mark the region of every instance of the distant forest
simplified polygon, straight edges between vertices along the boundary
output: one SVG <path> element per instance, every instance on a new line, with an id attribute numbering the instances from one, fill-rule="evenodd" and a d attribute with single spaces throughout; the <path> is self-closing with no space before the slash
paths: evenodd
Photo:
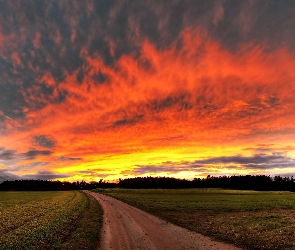
<path id="1" fill-rule="evenodd" d="M 70 182 L 53 181 L 43 180 L 23 180 L 5 181 L 0 184 L 0 191 L 53 191 L 76 190 L 86 190 L 98 188 L 115 188 L 138 189 L 155 189 L 159 188 L 166 189 L 202 188 L 220 188 L 227 189 L 246 190 L 269 191 L 295 191 L 295 180 L 291 177 L 285 177 L 277 176 L 273 177 L 262 175 L 248 175 L 242 176 L 222 176 L 218 177 L 212 176 L 207 176 L 207 178 L 196 178 L 192 180 L 180 179 L 165 177 L 140 177 L 123 179 L 119 179 L 118 183 L 111 183 L 103 181 L 102 179 L 98 182 L 92 182 L 88 183 L 84 181 Z"/>

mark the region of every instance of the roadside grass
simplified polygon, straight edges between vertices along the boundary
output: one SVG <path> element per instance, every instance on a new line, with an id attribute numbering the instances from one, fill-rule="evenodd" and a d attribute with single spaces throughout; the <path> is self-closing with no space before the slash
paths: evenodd
<path id="1" fill-rule="evenodd" d="M 99 244 L 100 234 L 100 230 L 102 225 L 103 219 L 103 212 L 102 208 L 98 202 L 91 196 L 87 195 L 88 201 L 88 205 L 87 209 L 79 220 L 77 221 L 75 230 L 71 234 L 59 248 L 62 249 L 78 249 L 76 250 L 85 249 L 96 249 Z"/>
<path id="2" fill-rule="evenodd" d="M 66 192 L 0 192 L 0 249 L 67 249 L 67 242 L 72 242 L 74 238 L 78 241 L 75 245 L 76 249 L 93 249 L 93 244 L 97 244 L 99 239 L 98 236 L 101 223 L 94 225 L 85 221 L 94 214 L 93 220 L 100 222 L 102 217 L 101 209 L 98 204 L 82 192 L 76 191 L 68 191 Z M 85 234 L 90 235 L 95 235 L 98 237 L 90 242 L 85 242 L 84 239 Z M 79 235 L 79 230 L 84 232 Z"/>
<path id="3" fill-rule="evenodd" d="M 249 249 L 295 249 L 295 217 L 294 213 L 295 205 L 295 194 L 290 192 L 265 192 L 210 189 L 161 190 L 161 189 L 146 190 L 106 189 L 97 191 L 116 198 L 180 226 L 203 234 L 222 241 L 232 243 L 238 246 Z"/>

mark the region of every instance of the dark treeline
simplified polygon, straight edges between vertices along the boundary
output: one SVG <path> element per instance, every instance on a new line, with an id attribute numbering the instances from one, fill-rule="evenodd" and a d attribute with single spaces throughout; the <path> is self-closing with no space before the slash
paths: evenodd
<path id="1" fill-rule="evenodd" d="M 114 183 L 104 182 L 102 179 L 98 182 L 92 182 L 88 183 L 84 181 L 69 182 L 38 180 L 25 180 L 5 181 L 0 184 L 0 191 L 54 191 L 77 190 L 83 190 L 99 188 L 116 188 L 139 189 L 154 189 L 158 188 L 169 189 L 192 188 L 221 188 L 228 189 L 247 190 L 270 191 L 295 191 L 295 180 L 291 177 L 285 177 L 277 176 L 273 177 L 262 175 L 258 175 L 254 176 L 250 175 L 244 176 L 223 176 L 217 177 L 211 176 L 207 176 L 207 178 L 196 178 L 192 180 L 179 179 L 167 177 L 140 177 L 123 179 L 119 179 L 119 183 Z"/>
<path id="2" fill-rule="evenodd" d="M 98 188 L 112 188 L 117 187 L 117 183 L 112 183 L 104 182 L 101 180 L 98 182 L 92 182 L 88 183 L 84 181 L 78 182 L 80 181 L 74 182 L 68 182 L 41 180 L 15 180 L 13 181 L 5 181 L 0 184 L 0 191 L 57 191 L 80 190 L 86 190 Z"/>
<path id="3" fill-rule="evenodd" d="M 211 176 L 207 176 L 207 178 L 196 178 L 192 180 L 179 179 L 163 177 L 141 177 L 124 179 L 120 179 L 118 185 L 119 188 L 141 189 L 148 188 L 164 188 L 168 189 L 191 188 L 220 188 L 229 189 L 246 190 L 269 191 L 295 191 L 295 183 L 293 177 L 285 177 L 277 176 L 273 177 L 262 175 L 247 175 L 245 176 L 223 176 L 217 177 Z"/>

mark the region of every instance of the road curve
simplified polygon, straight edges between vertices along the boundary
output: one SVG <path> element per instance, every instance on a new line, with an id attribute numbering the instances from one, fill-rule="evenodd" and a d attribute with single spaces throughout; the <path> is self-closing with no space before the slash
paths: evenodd
<path id="1" fill-rule="evenodd" d="M 143 250 L 147 249 L 152 250 L 186 250 L 184 249 L 213 250 L 221 249 L 236 250 L 240 249 L 235 246 L 220 242 L 214 241 L 208 237 L 198 234 L 164 221 L 156 217 L 120 201 L 105 195 L 91 192 L 86 190 L 85 193 L 93 196 L 101 205 L 104 211 L 100 250 L 134 250 L 138 249 Z"/>

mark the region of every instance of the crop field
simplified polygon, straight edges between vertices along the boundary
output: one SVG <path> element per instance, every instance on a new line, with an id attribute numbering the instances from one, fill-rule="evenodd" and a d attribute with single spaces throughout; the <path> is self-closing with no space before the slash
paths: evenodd
<path id="1" fill-rule="evenodd" d="M 222 241 L 232 243 L 244 248 L 251 249 L 295 249 L 295 193 L 287 192 L 269 192 L 241 191 L 210 189 L 165 190 L 156 189 L 152 190 L 105 189 L 96 191 L 116 198 L 139 208 L 173 223 Z"/>
<path id="2" fill-rule="evenodd" d="M 74 191 L 58 192 L 0 192 L 0 249 L 51 249 L 55 248 L 62 249 L 85 249 L 95 248 L 98 243 L 98 236 L 102 218 L 102 211 L 99 205 L 94 199 L 79 191 Z"/>

